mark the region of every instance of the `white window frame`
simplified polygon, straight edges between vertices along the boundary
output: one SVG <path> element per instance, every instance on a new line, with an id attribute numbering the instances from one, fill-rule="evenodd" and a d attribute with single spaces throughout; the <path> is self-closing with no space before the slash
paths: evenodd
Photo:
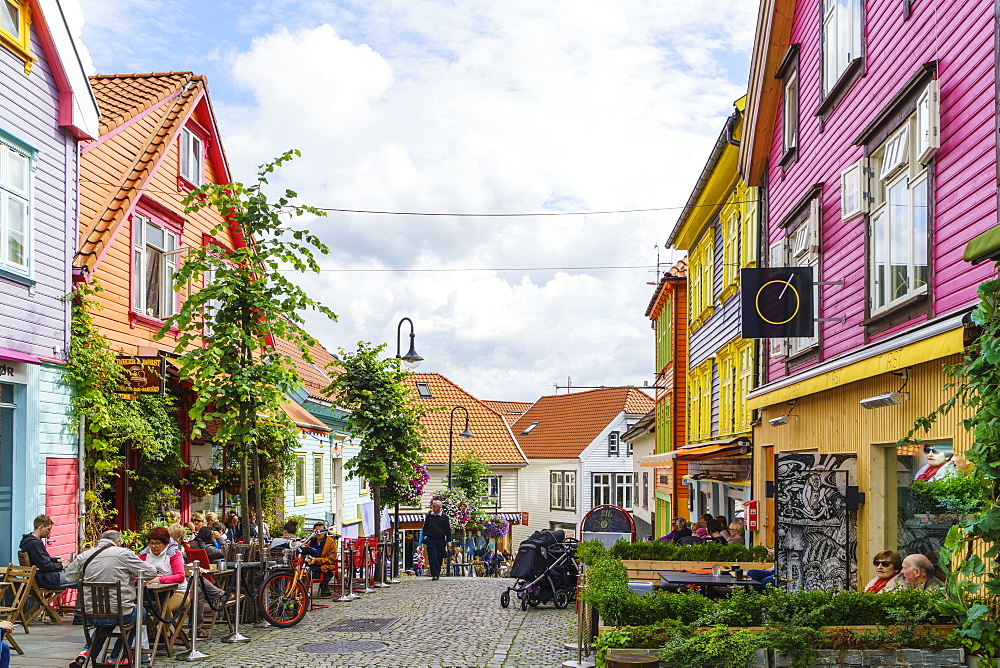
<path id="1" fill-rule="evenodd" d="M 5 139 L 6 136 L 0 133 L 0 268 L 28 277 L 32 274 L 33 258 L 34 216 L 34 192 L 35 152 Z M 21 263 L 12 258 L 12 241 L 15 236 L 20 236 L 21 254 Z M 21 212 L 23 226 L 21 230 L 14 230 L 12 212 L 16 206 Z M 19 183 L 14 183 L 15 173 L 20 173 Z"/>
<path id="2" fill-rule="evenodd" d="M 497 475 L 486 476 L 487 488 L 487 493 L 486 498 L 493 499 L 499 499 L 501 490 L 500 486 L 501 482 L 501 477 Z"/>
<path id="3" fill-rule="evenodd" d="M 162 321 L 167 317 L 176 313 L 177 295 L 173 288 L 173 278 L 176 268 L 179 234 L 166 225 L 146 214 L 138 211 L 133 216 L 133 262 L 132 273 L 133 311 L 142 316 Z M 160 291 L 157 307 L 160 313 L 151 313 L 152 309 L 148 305 L 148 278 L 149 264 L 153 253 L 158 253 L 162 258 L 160 269 Z M 156 247 L 148 237 L 147 225 L 162 231 L 164 241 L 163 248 Z"/>
<path id="4" fill-rule="evenodd" d="M 179 170 L 180 176 L 195 186 L 202 186 L 204 175 L 205 145 L 204 140 L 188 128 L 181 129 Z"/>
<path id="5" fill-rule="evenodd" d="M 633 507 L 634 476 L 633 472 L 614 473 L 614 504 L 622 508 L 629 509 Z"/>
<path id="6" fill-rule="evenodd" d="M 298 504 L 304 503 L 306 498 L 307 490 L 307 462 L 305 453 L 296 453 L 295 473 L 293 480 L 293 494 Z"/>
<path id="7" fill-rule="evenodd" d="M 592 507 L 610 504 L 613 499 L 613 488 L 612 484 L 614 473 L 592 473 Z"/>
<path id="8" fill-rule="evenodd" d="M 929 206 L 931 198 L 925 157 L 929 149 L 925 145 L 932 136 L 929 130 L 920 130 L 920 124 L 927 122 L 928 109 L 921 110 L 919 101 L 917 109 L 881 146 L 871 152 L 870 165 L 872 203 L 870 212 L 868 241 L 869 275 L 868 293 L 870 315 L 877 315 L 926 293 L 929 276 L 928 247 Z M 906 283 L 895 281 L 896 268 L 902 268 Z M 929 87 L 920 98 L 928 98 L 933 95 L 933 89 Z M 890 204 L 894 197 L 898 197 L 896 206 Z M 899 264 L 894 263 L 901 253 L 902 259 Z M 920 209 L 924 212 L 921 220 L 919 214 Z"/>
<path id="9" fill-rule="evenodd" d="M 564 493 L 562 471 L 550 471 L 550 510 L 559 510 L 563 509 L 563 495 Z"/>
<path id="10" fill-rule="evenodd" d="M 822 73 L 823 98 L 827 96 L 853 61 L 862 57 L 863 45 L 863 35 L 862 0 L 823 0 L 821 8 Z"/>
<path id="11" fill-rule="evenodd" d="M 313 463 L 313 496 L 314 502 L 321 501 L 325 498 L 325 455 L 321 452 L 315 452 L 312 457 Z"/>
<path id="12" fill-rule="evenodd" d="M 620 432 L 618 431 L 613 431 L 609 433 L 608 440 L 608 456 L 620 456 L 621 452 L 620 443 L 621 445 Z"/>
<path id="13" fill-rule="evenodd" d="M 782 130 L 783 153 L 787 153 L 798 147 L 799 118 L 798 74 L 797 69 L 793 69 L 785 79 L 783 87 Z"/>
<path id="14" fill-rule="evenodd" d="M 563 510 L 575 511 L 577 506 L 576 499 L 576 471 L 563 471 Z"/>

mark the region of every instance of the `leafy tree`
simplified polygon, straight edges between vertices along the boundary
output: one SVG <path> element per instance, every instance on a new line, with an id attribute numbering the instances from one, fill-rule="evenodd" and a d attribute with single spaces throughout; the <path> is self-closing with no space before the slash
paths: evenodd
<path id="1" fill-rule="evenodd" d="M 476 453 L 471 451 L 464 454 L 454 468 L 452 478 L 452 486 L 463 490 L 468 499 L 474 507 L 474 516 L 478 512 L 483 499 L 488 493 L 488 478 L 491 474 L 487 464 L 480 459 Z"/>
<path id="2" fill-rule="evenodd" d="M 189 411 L 194 437 L 212 423 L 217 429 L 212 439 L 218 444 L 228 444 L 229 452 L 241 465 L 241 500 L 244 536 L 249 536 L 249 495 L 251 470 L 258 534 L 263 543 L 263 493 L 273 500 L 281 496 L 284 479 L 293 465 L 298 429 L 282 411 L 281 405 L 300 382 L 292 360 L 272 345 L 275 338 L 293 343 L 307 361 L 309 347 L 317 343 L 303 328 L 302 310 L 313 309 L 335 320 L 337 316 L 281 273 L 283 268 L 319 272 L 315 256 L 329 252 L 325 244 L 307 230 L 290 227 L 287 220 L 309 214 L 319 217 L 326 214 L 313 207 L 291 204 L 297 193 L 287 190 L 272 203 L 264 192 L 269 173 L 301 153 L 294 149 L 259 168 L 257 182 L 247 187 L 240 183 L 202 185 L 184 200 L 188 214 L 211 206 L 225 219 L 211 232 L 215 237 L 230 232 L 238 242 L 232 250 L 212 243 L 188 249 L 184 261 L 174 276 L 174 289 L 179 291 L 188 285 L 204 285 L 201 289 L 186 296 L 178 313 L 168 318 L 157 336 L 165 336 L 173 327 L 180 331 L 176 349 L 185 351 L 179 360 L 181 376 L 192 380 L 195 396 Z"/>
<path id="3" fill-rule="evenodd" d="M 350 478 L 363 478 L 369 482 L 375 508 L 375 534 L 380 531 L 380 511 L 386 504 L 410 499 L 401 485 L 391 484 L 393 480 L 413 480 L 421 475 L 422 454 L 430 450 L 424 442 L 425 428 L 420 421 L 427 409 L 417 402 L 404 384 L 410 373 L 402 371 L 396 358 L 380 359 L 386 344 L 375 346 L 366 342 L 359 342 L 357 351 L 352 353 L 343 349 L 339 351 L 339 366 L 331 365 L 332 383 L 324 392 L 335 397 L 338 403 L 351 411 L 348 421 L 348 431 L 361 439 L 359 453 L 345 463 Z"/>
<path id="4" fill-rule="evenodd" d="M 115 510 L 106 494 L 120 475 L 132 477 L 135 491 L 133 499 L 140 526 L 156 516 L 155 499 L 158 492 L 170 486 L 176 479 L 181 460 L 179 454 L 181 435 L 173 415 L 174 401 L 171 396 L 127 396 L 116 393 L 119 387 L 126 384 L 126 376 L 108 342 L 94 323 L 93 312 L 100 308 L 93 297 L 104 290 L 95 279 L 89 284 L 79 284 L 68 297 L 72 300 L 70 349 L 64 381 L 72 388 L 71 411 L 84 432 L 84 543 L 94 543 L 113 516 Z M 128 452 L 135 453 L 136 470 L 126 470 Z"/>

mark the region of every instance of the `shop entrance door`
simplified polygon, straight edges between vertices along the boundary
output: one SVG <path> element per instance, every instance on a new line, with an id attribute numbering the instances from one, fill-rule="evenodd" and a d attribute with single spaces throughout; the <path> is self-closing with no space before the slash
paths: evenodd
<path id="1" fill-rule="evenodd" d="M 856 581 L 857 515 L 856 454 L 842 454 L 790 453 L 777 455 L 776 514 L 776 567 L 778 577 L 788 579 L 788 589 L 853 589 Z"/>

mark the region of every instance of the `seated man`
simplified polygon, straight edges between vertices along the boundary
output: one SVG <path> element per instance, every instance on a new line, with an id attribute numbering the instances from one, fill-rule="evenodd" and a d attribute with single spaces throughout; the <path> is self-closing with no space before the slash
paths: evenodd
<path id="1" fill-rule="evenodd" d="M 934 567 L 930 560 L 923 554 L 911 554 L 903 559 L 901 573 L 897 576 L 897 580 L 902 582 L 898 585 L 916 589 L 928 590 L 940 588 L 944 584 L 934 576 Z"/>
<path id="2" fill-rule="evenodd" d="M 139 558 L 134 552 L 121 546 L 122 539 L 119 531 L 105 531 L 95 547 L 80 554 L 67 568 L 67 577 L 80 583 L 91 582 L 121 582 L 121 598 L 118 602 L 126 624 L 134 622 L 137 614 L 133 582 L 136 577 L 150 579 L 158 576 L 157 569 Z M 88 616 L 96 626 L 114 628 L 118 622 L 117 618 L 109 618 L 105 619 Z M 112 660 L 117 660 L 123 651 L 119 641 L 113 649 Z M 95 658 L 100 657 L 102 648 L 100 641 L 97 646 L 90 648 L 90 652 Z M 129 640 L 130 646 L 134 646 L 134 629 Z M 88 600 L 83 600 L 84 610 L 87 610 Z M 86 599 L 87 593 L 85 587 L 81 595 Z"/>
<path id="3" fill-rule="evenodd" d="M 76 585 L 66 578 L 64 568 L 70 561 L 66 559 L 51 557 L 48 552 L 45 543 L 51 533 L 53 526 L 53 522 L 47 515 L 38 515 L 33 522 L 34 530 L 30 533 L 24 534 L 20 542 L 19 549 L 28 555 L 29 564 L 36 567 L 36 580 L 39 586 L 44 589 L 64 589 Z"/>

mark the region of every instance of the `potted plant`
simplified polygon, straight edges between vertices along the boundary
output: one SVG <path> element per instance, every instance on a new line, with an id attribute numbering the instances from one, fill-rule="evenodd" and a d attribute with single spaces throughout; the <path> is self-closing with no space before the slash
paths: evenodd
<path id="1" fill-rule="evenodd" d="M 223 473 L 221 480 L 224 489 L 227 494 L 234 495 L 241 493 L 241 471 L 237 469 L 230 469 Z M 252 485 L 253 481 L 249 479 L 249 484 Z"/>
<path id="2" fill-rule="evenodd" d="M 190 469 L 186 478 L 191 494 L 198 497 L 208 496 L 219 483 L 218 477 L 209 469 Z"/>

